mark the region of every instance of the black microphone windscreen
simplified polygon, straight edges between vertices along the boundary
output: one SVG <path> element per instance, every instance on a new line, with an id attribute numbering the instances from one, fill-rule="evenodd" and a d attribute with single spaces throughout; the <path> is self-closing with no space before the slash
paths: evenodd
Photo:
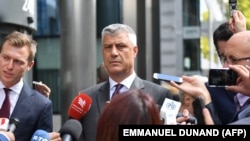
<path id="1" fill-rule="evenodd" d="M 73 136 L 71 137 L 75 140 L 78 140 L 79 139 L 82 132 L 82 127 L 81 123 L 77 120 L 73 119 L 70 119 L 66 121 L 63 126 L 60 130 L 59 132 L 60 132 L 62 138 L 64 135 L 68 135 Z"/>
<path id="2" fill-rule="evenodd" d="M 11 118 L 9 121 L 9 126 L 8 131 L 13 133 L 19 125 L 20 123 L 19 119 L 15 118 Z"/>

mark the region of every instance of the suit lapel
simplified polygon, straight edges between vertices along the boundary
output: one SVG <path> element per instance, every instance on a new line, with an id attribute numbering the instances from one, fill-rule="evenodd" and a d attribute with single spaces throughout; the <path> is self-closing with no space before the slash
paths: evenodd
<path id="1" fill-rule="evenodd" d="M 97 103 L 99 111 L 102 111 L 104 107 L 104 105 L 105 105 L 108 100 L 109 102 L 109 81 L 106 81 L 99 89 L 97 95 L 96 93 Z"/>
<path id="2" fill-rule="evenodd" d="M 30 98 L 29 97 L 31 93 L 29 87 L 28 87 L 24 84 L 23 88 L 18 99 L 13 111 L 11 117 L 16 117 L 14 116 L 22 115 L 29 112 L 30 108 L 31 108 L 30 104 L 31 104 Z"/>
<path id="3" fill-rule="evenodd" d="M 136 76 L 130 88 L 130 90 L 135 89 L 143 89 L 144 88 L 144 84 L 142 79 L 141 79 L 137 76 Z"/>

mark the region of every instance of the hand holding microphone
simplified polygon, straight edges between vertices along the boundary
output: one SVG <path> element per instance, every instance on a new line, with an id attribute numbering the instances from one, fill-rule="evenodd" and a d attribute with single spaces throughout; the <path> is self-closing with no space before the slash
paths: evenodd
<path id="1" fill-rule="evenodd" d="M 19 125 L 20 123 L 19 119 L 15 118 L 11 118 L 9 122 L 9 124 L 8 131 L 14 133 L 14 132 Z"/>
<path id="2" fill-rule="evenodd" d="M 9 119 L 7 118 L 0 118 L 0 130 L 3 131 L 7 131 L 8 129 L 9 123 Z"/>
<path id="3" fill-rule="evenodd" d="M 9 120 L 8 118 L 0 118 L 0 140 L 3 141 L 14 141 L 15 139 L 15 137 L 13 133 L 15 130 L 14 126 L 13 124 L 16 124 L 15 127 L 18 126 L 19 123 L 19 120 L 15 119 L 14 119 Z M 16 123 L 13 123 L 13 120 L 14 120 L 18 121 L 18 123 L 14 122 Z"/>
<path id="4" fill-rule="evenodd" d="M 90 108 L 92 103 L 92 99 L 87 94 L 81 93 L 76 97 L 74 98 L 72 102 L 68 111 L 68 114 L 71 119 L 67 120 L 62 127 L 59 132 L 63 141 L 76 141 L 79 139 L 82 132 L 82 126 L 80 122 L 77 120 L 79 120 L 87 113 Z"/>
<path id="5" fill-rule="evenodd" d="M 39 130 L 36 130 L 31 139 L 31 141 L 50 141 L 50 137 L 48 133 L 49 132 L 47 132 L 43 130 L 37 129 Z"/>
<path id="6" fill-rule="evenodd" d="M 56 132 L 52 132 L 48 133 L 49 132 L 39 129 L 37 130 L 36 130 L 31 139 L 31 141 L 56 141 L 61 140 L 60 133 Z"/>
<path id="7" fill-rule="evenodd" d="M 160 116 L 164 122 L 164 125 L 171 124 L 177 124 L 176 117 L 178 113 L 181 103 L 177 101 L 175 101 L 171 99 L 165 98 L 165 99 L 160 110 Z"/>
<path id="8" fill-rule="evenodd" d="M 0 141 L 15 141 L 15 138 L 14 133 L 9 132 L 5 131 L 0 131 Z"/>
<path id="9" fill-rule="evenodd" d="M 7 118 L 0 118 L 0 130 L 6 131 L 14 133 L 14 132 L 20 123 L 20 121 L 16 118 L 11 118 L 10 120 Z"/>
<path id="10" fill-rule="evenodd" d="M 60 134 L 61 133 L 55 132 L 51 132 L 49 133 L 50 139 L 50 141 L 59 141 L 60 140 L 61 141 L 62 140 Z"/>
<path id="11" fill-rule="evenodd" d="M 69 117 L 74 119 L 79 120 L 88 112 L 90 108 L 92 103 L 92 99 L 86 94 L 82 93 L 80 94 L 76 97 L 73 100 L 68 111 L 68 113 Z"/>

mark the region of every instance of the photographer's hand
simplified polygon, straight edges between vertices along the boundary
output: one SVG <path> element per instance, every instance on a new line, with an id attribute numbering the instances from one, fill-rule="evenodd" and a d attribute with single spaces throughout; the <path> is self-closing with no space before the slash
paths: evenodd
<path id="1" fill-rule="evenodd" d="M 247 30 L 246 29 L 246 19 L 244 15 L 243 15 L 241 11 L 235 10 L 233 11 L 233 15 L 229 20 L 229 27 L 232 32 L 235 33 L 239 32 Z"/>
<path id="2" fill-rule="evenodd" d="M 180 84 L 174 83 L 176 82 L 170 81 L 170 83 L 169 84 L 174 87 L 175 87 L 181 91 L 182 91 L 191 95 L 194 97 L 198 98 L 199 97 L 203 97 L 205 106 L 211 102 L 211 98 L 210 94 L 205 85 L 205 83 L 202 79 L 201 76 L 197 76 L 195 75 L 193 76 L 182 76 L 183 82 Z"/>
<path id="3" fill-rule="evenodd" d="M 34 84 L 35 89 L 41 93 L 48 98 L 49 98 L 51 91 L 51 89 L 45 84 L 40 81 L 39 84 Z"/>
<path id="4" fill-rule="evenodd" d="M 237 83 L 236 85 L 228 86 L 227 85 L 226 90 L 235 91 L 233 92 L 241 93 L 245 95 L 250 96 L 250 76 L 249 71 L 245 66 L 241 65 L 229 65 L 229 68 L 233 70 L 238 73 Z"/>

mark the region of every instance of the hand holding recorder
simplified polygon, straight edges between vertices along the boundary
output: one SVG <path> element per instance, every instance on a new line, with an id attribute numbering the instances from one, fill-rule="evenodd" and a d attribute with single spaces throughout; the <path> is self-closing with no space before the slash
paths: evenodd
<path id="1" fill-rule="evenodd" d="M 50 96 L 51 90 L 48 86 L 40 81 L 41 82 L 34 81 L 33 82 L 35 89 L 41 93 L 48 98 Z"/>
<path id="2" fill-rule="evenodd" d="M 206 105 L 210 103 L 211 101 L 211 99 L 210 94 L 205 85 L 205 83 L 201 77 L 202 76 L 193 75 L 195 76 L 182 76 L 183 82 L 180 84 L 175 83 L 174 81 L 170 81 L 170 83 L 169 84 L 174 87 L 175 87 L 181 91 L 183 91 L 183 92 L 191 95 L 196 98 L 201 97 L 203 97 L 204 103 Z"/>
<path id="3" fill-rule="evenodd" d="M 244 94 L 245 95 L 250 96 L 250 76 L 249 71 L 245 66 L 241 65 L 229 65 L 229 68 L 236 72 L 238 77 L 237 80 L 236 84 L 234 85 L 233 85 L 226 87 L 226 89 L 232 91 Z"/>

